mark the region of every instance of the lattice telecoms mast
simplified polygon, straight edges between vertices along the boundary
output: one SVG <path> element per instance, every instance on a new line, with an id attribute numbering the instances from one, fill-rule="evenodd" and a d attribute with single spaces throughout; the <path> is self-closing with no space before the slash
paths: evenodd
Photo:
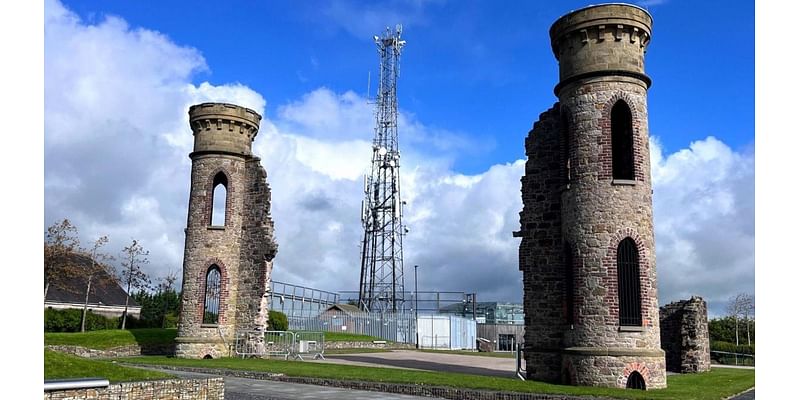
<path id="1" fill-rule="evenodd" d="M 399 167 L 400 155 L 398 147 L 396 82 L 399 72 L 399 62 L 401 50 L 406 42 L 400 39 L 402 27 L 398 24 L 393 34 L 388 26 L 382 37 L 374 36 L 380 60 L 380 70 L 375 112 L 376 122 L 372 151 L 371 174 L 365 177 L 364 188 L 365 198 L 362 204 L 362 223 L 364 227 L 364 237 L 362 245 L 359 305 L 363 310 L 383 312 L 400 310 L 403 306 L 403 295 L 404 291 L 402 237 L 406 231 L 402 223 L 402 202 L 400 196 L 400 186 Z"/>

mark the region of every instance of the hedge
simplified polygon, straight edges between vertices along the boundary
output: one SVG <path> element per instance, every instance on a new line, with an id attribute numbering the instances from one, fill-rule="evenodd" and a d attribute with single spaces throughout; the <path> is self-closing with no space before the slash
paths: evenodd
<path id="1" fill-rule="evenodd" d="M 288 318 L 284 313 L 270 309 L 268 317 L 269 317 L 268 324 L 268 330 L 277 331 L 286 331 L 288 328 Z"/>
<path id="2" fill-rule="evenodd" d="M 740 344 L 738 347 L 736 344 L 723 341 L 711 341 L 711 351 L 720 351 L 744 354 L 748 354 L 755 355 L 755 345 L 750 345 Z"/>
<path id="3" fill-rule="evenodd" d="M 78 309 L 58 309 L 46 308 L 44 314 L 44 332 L 80 332 L 82 310 Z M 113 329 L 119 328 L 119 318 L 109 318 L 99 315 L 87 310 L 85 328 L 86 331 Z"/>

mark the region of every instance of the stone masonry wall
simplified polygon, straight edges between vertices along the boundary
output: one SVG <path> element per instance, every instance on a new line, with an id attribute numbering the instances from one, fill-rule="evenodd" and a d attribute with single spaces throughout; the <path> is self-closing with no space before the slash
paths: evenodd
<path id="1" fill-rule="evenodd" d="M 666 352 L 666 366 L 668 371 L 682 373 L 704 372 L 710 370 L 710 345 L 708 327 L 706 302 L 701 297 L 693 297 L 689 299 L 671 303 L 660 308 L 662 349 Z"/>
<path id="2" fill-rule="evenodd" d="M 44 392 L 44 400 L 115 400 L 119 399 L 134 400 L 224 400 L 224 382 L 222 377 L 205 379 L 179 379 L 118 383 L 110 385 L 106 388 L 65 390 Z"/>
<path id="3" fill-rule="evenodd" d="M 272 268 L 272 261 L 277 252 L 277 246 L 273 238 L 273 223 L 270 216 L 271 193 L 267 180 L 266 170 L 260 165 L 259 159 L 254 157 L 246 162 L 246 177 L 247 185 L 244 202 L 243 229 L 242 242 L 240 256 L 239 285 L 238 289 L 237 330 L 266 330 L 268 315 L 268 304 L 269 300 L 267 292 Z"/>
<path id="4" fill-rule="evenodd" d="M 525 312 L 525 325 L 524 344 L 528 378 L 543 381 L 560 382 L 562 340 L 565 324 L 564 306 L 565 302 L 564 268 L 562 256 L 560 192 L 564 183 L 559 167 L 562 153 L 559 124 L 559 106 L 557 102 L 553 107 L 540 115 L 525 141 L 527 160 L 525 167 L 525 175 L 521 178 L 523 207 L 520 217 L 521 230 L 514 234 L 522 237 L 519 253 L 520 270 L 523 274 L 523 305 Z"/>

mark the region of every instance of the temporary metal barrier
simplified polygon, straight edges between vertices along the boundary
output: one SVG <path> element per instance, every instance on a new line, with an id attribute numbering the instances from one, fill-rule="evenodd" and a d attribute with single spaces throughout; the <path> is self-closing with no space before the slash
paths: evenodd
<path id="1" fill-rule="evenodd" d="M 44 382 L 44 391 L 69 390 L 78 389 L 101 388 L 109 387 L 109 380 L 104 378 L 81 378 L 79 379 L 70 379 L 48 380 Z"/>
<path id="2" fill-rule="evenodd" d="M 264 356 L 288 358 L 292 353 L 295 335 L 293 332 L 277 331 L 247 331 L 236 334 L 235 351 L 236 355 L 242 357 L 253 356 L 260 357 Z"/>
<path id="3" fill-rule="evenodd" d="M 324 332 L 302 332 L 280 331 L 246 331 L 237 333 L 234 349 L 237 356 L 246 357 L 281 357 L 285 359 L 293 358 L 303 360 L 303 356 L 311 356 L 315 359 L 324 359 L 324 349 L 325 345 Z"/>
<path id="4" fill-rule="evenodd" d="M 324 332 L 303 332 L 294 332 L 294 343 L 292 355 L 296 359 L 303 360 L 303 355 L 313 355 L 313 359 L 324 359 L 324 344 L 325 346 Z"/>

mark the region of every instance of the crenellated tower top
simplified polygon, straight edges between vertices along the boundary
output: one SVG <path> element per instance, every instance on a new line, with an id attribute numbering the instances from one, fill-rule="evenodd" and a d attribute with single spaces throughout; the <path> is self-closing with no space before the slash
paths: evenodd
<path id="1" fill-rule="evenodd" d="M 195 137 L 194 150 L 190 155 L 190 157 L 206 154 L 226 154 L 247 157 L 251 156 L 251 145 L 258 131 L 262 116 L 250 109 L 227 103 L 203 103 L 189 107 L 189 112 L 191 128 Z"/>
<path id="2" fill-rule="evenodd" d="M 601 76 L 625 76 L 639 79 L 646 87 L 650 87 L 651 81 L 644 71 L 644 54 L 650 41 L 653 21 L 652 17 L 646 10 L 634 5 L 619 3 L 612 3 L 590 6 L 570 12 L 557 20 L 550 28 L 551 47 L 559 64 L 560 83 L 554 88 L 557 97 L 561 89 L 570 83 L 583 79 Z"/>

